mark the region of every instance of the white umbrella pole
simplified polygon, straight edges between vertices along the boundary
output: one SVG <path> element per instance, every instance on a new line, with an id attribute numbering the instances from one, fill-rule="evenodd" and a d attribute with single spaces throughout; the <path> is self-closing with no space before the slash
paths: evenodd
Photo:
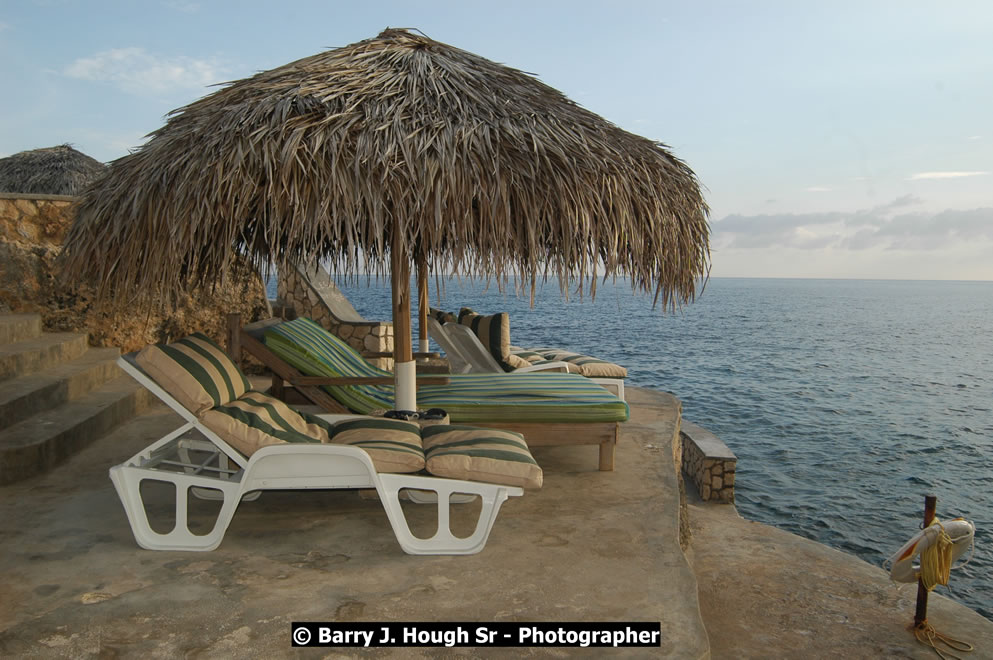
<path id="1" fill-rule="evenodd" d="M 416 392 L 416 368 L 412 353 L 410 286 L 410 267 L 406 255 L 398 222 L 394 222 L 394 231 L 391 255 L 394 346 L 395 397 L 394 409 L 417 411 Z"/>

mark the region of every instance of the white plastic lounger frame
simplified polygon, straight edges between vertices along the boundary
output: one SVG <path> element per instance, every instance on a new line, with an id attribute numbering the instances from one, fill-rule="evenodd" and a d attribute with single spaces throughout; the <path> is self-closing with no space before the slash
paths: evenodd
<path id="1" fill-rule="evenodd" d="M 479 373 L 503 373 L 503 369 L 469 326 L 452 323 L 445 323 L 444 328 L 448 333 L 449 338 L 455 343 L 461 352 L 469 361 L 472 367 L 471 371 Z M 568 373 L 568 365 L 563 362 L 548 362 L 538 365 L 516 368 L 513 373 L 548 372 Z"/>
<path id="2" fill-rule="evenodd" d="M 463 374 L 468 373 L 474 369 L 469 360 L 463 354 L 460 348 L 452 339 L 445 328 L 442 323 L 429 316 L 426 320 L 427 328 L 429 336 L 435 341 L 445 354 L 449 362 L 451 373 L 456 374 Z"/>
<path id="3" fill-rule="evenodd" d="M 469 326 L 447 323 L 442 326 L 442 330 L 448 333 L 448 338 L 469 362 L 471 366 L 470 372 L 489 373 L 500 373 L 504 371 Z M 544 372 L 568 372 L 568 364 L 561 361 L 551 361 L 532 366 L 515 369 L 513 373 Z M 623 379 L 601 378 L 589 378 L 589 380 L 602 386 L 620 399 L 624 400 L 624 383 Z"/>
<path id="4" fill-rule="evenodd" d="M 306 489 L 376 488 L 401 548 L 410 555 L 473 554 L 483 550 L 502 503 L 510 496 L 523 496 L 522 488 L 417 475 L 377 473 L 367 452 L 357 447 L 323 444 L 288 444 L 265 447 L 247 459 L 202 424 L 133 362 L 133 354 L 117 359 L 120 367 L 185 419 L 187 423 L 121 464 L 110 469 L 110 476 L 125 509 L 138 545 L 151 550 L 210 551 L 219 545 L 241 499 L 252 500 L 263 490 Z M 139 488 L 143 480 L 172 483 L 176 489 L 175 528 L 162 534 L 151 529 Z M 438 503 L 438 531 L 426 540 L 412 535 L 399 501 L 399 492 L 406 489 L 413 503 Z M 205 535 L 193 534 L 188 527 L 187 512 L 188 490 L 198 497 L 211 498 L 211 488 L 223 502 L 213 529 Z M 467 501 L 465 495 L 480 496 L 482 505 L 474 532 L 464 539 L 453 535 L 450 526 L 450 504 Z M 195 428 L 206 440 L 181 436 Z M 351 416 L 323 416 L 332 420 Z"/>

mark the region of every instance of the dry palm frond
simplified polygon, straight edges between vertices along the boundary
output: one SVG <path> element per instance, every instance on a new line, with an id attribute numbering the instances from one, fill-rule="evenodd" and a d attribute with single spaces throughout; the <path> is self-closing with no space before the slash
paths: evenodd
<path id="1" fill-rule="evenodd" d="M 392 249 L 425 256 L 432 270 L 529 282 L 552 275 L 594 282 L 599 277 L 627 274 L 635 287 L 654 293 L 666 307 L 692 299 L 709 263 L 707 208 L 694 173 L 663 145 L 626 132 L 579 106 L 530 75 L 404 30 L 385 30 L 379 37 L 315 55 L 236 82 L 177 111 L 135 152 L 114 162 L 105 176 L 86 192 L 66 243 L 66 273 L 100 282 L 116 293 L 177 292 L 190 283 L 217 281 L 236 252 L 243 251 L 258 265 L 327 260 L 338 273 L 358 273 L 371 264 L 381 273 L 388 271 Z M 401 243 L 390 243 L 396 225 Z"/>

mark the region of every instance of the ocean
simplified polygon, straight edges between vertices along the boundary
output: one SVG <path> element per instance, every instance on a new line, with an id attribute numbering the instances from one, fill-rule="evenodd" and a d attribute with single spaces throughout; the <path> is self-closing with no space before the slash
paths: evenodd
<path id="1" fill-rule="evenodd" d="M 595 302 L 572 291 L 567 302 L 554 281 L 539 288 L 533 309 L 527 296 L 470 281 L 446 281 L 440 302 L 432 279 L 431 304 L 454 312 L 466 305 L 481 313 L 510 312 L 512 343 L 522 346 L 556 346 L 583 352 L 628 366 L 630 384 L 672 392 L 683 401 L 685 417 L 718 435 L 737 455 L 736 504 L 741 515 L 823 543 L 878 565 L 919 530 L 925 494 L 936 494 L 939 520 L 962 516 L 977 524 L 975 551 L 967 566 L 952 572 L 949 586 L 937 589 L 993 620 L 993 296 L 993 282 L 888 281 L 713 278 L 694 302 L 673 313 L 653 308 L 651 296 L 634 295 L 625 280 L 599 284 Z M 391 317 L 389 283 L 365 279 L 338 284 L 365 318 L 387 320 Z"/>

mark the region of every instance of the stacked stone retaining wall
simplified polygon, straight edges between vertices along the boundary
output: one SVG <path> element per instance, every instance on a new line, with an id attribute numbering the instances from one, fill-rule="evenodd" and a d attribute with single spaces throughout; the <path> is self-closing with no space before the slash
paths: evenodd
<path id="1" fill-rule="evenodd" d="M 315 282 L 306 274 L 305 269 L 298 267 L 284 267 L 279 270 L 277 290 L 278 306 L 283 316 L 290 319 L 303 316 L 310 318 L 335 335 L 346 341 L 354 349 L 362 353 L 392 353 L 394 345 L 393 340 L 393 324 L 388 322 L 361 320 L 346 320 L 338 318 L 333 312 L 321 292 L 322 282 Z M 370 362 L 386 370 L 393 370 L 393 358 L 371 358 Z"/>
<path id="2" fill-rule="evenodd" d="M 687 421 L 683 420 L 681 425 L 682 465 L 683 472 L 695 485 L 701 498 L 705 501 L 713 501 L 733 504 L 736 467 L 736 457 L 721 440 L 705 429 Z"/>

